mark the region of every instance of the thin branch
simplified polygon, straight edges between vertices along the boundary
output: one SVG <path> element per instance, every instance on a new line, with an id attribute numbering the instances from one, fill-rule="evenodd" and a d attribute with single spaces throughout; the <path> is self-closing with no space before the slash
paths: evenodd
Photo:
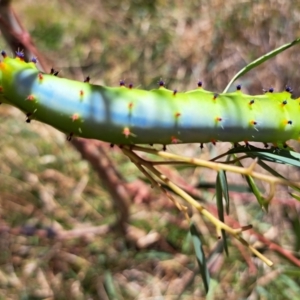
<path id="1" fill-rule="evenodd" d="M 257 179 L 265 181 L 271 184 L 279 184 L 289 186 L 295 186 L 300 188 L 300 183 L 298 182 L 291 181 L 276 177 L 256 172 L 251 169 L 219 163 L 210 161 L 182 156 L 163 151 L 148 148 L 139 146 L 130 146 L 130 149 L 134 150 L 148 153 L 152 154 L 168 159 L 179 161 L 183 163 L 187 163 L 192 165 L 199 166 L 211 169 L 217 171 L 217 172 L 221 170 L 227 171 L 253 177 Z"/>
<path id="2" fill-rule="evenodd" d="M 149 170 L 168 186 L 172 190 L 193 207 L 202 215 L 206 217 L 215 227 L 219 237 L 221 235 L 221 231 L 224 230 L 230 234 L 238 240 L 244 245 L 253 253 L 269 266 L 273 266 L 273 262 L 271 261 L 258 251 L 245 240 L 241 237 L 241 233 L 243 230 L 243 228 L 234 229 L 224 223 L 217 218 L 212 214 L 202 205 L 194 199 L 182 189 L 172 182 L 164 175 L 155 168 L 152 164 L 153 163 L 143 159 L 133 152 L 132 147 L 123 147 L 122 150 L 137 166 L 139 169 L 143 169 L 142 165 Z M 255 161 L 254 164 L 249 167 L 247 171 L 251 171 L 256 163 Z M 168 194 L 166 195 L 170 198 Z"/>

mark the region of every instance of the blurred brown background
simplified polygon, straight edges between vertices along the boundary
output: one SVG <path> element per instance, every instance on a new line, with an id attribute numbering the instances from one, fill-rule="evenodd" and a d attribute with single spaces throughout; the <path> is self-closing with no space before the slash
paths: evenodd
<path id="1" fill-rule="evenodd" d="M 191 243 L 188 224 L 172 203 L 158 191 L 149 189 L 149 184 L 130 162 L 116 149 L 111 150 L 106 144 L 92 142 L 75 146 L 80 152 L 76 151 L 61 133 L 41 123 L 26 124 L 24 115 L 12 108 L 0 105 L 1 132 L 0 150 L 0 299 L 204 299 L 204 290 Z M 50 67 L 60 71 L 60 76 L 81 80 L 90 75 L 92 83 L 116 86 L 121 79 L 145 89 L 155 88 L 162 77 L 168 88 L 180 90 L 195 89 L 198 80 L 202 80 L 206 89 L 221 92 L 236 72 L 258 57 L 300 36 L 300 1 L 140 1 L 80 1 L 62 0 L 45 1 L 15 0 L 10 2 L 19 19 Z M 300 236 L 299 207 L 284 188 L 277 194 L 268 213 L 262 211 L 240 176 L 238 181 L 231 181 L 231 215 L 233 227 L 252 223 L 255 231 L 268 239 L 262 243 L 254 232 L 244 236 L 276 263 L 273 269 L 267 268 L 236 241 L 229 241 L 229 258 L 221 253 L 214 229 L 204 220 L 198 220 L 203 237 L 211 274 L 211 290 L 208 299 L 297 299 L 299 292 L 299 259 Z M 253 70 L 238 80 L 246 93 L 257 94 L 270 87 L 281 91 L 287 84 L 293 87 L 295 97 L 300 95 L 299 46 L 295 46 Z M 215 213 L 214 185 L 216 173 L 198 168 L 178 168 L 161 168 L 165 174 L 189 191 Z M 202 153 L 196 145 L 172 146 L 169 151 L 207 159 L 228 149 L 229 145 L 222 144 L 211 150 L 208 146 Z M 1 35 L 0 47 L 12 52 Z M 115 227 L 120 214 L 125 230 Z M 124 190 L 120 193 L 112 193 L 117 187 Z M 292 263 L 284 251 L 296 259 Z M 106 171 L 113 173 L 113 177 L 106 175 Z M 120 210 L 118 203 L 127 207 Z M 299 172 L 288 168 L 289 173 Z M 94 160 L 91 153 L 96 150 Z"/>

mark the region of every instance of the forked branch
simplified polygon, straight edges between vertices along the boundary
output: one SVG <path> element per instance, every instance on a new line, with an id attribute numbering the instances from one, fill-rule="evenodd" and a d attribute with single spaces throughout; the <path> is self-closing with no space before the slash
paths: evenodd
<path id="1" fill-rule="evenodd" d="M 187 212 L 187 208 L 174 199 L 171 194 L 166 191 L 161 184 L 161 181 L 185 201 L 199 212 L 203 216 L 205 216 L 215 227 L 219 239 L 221 236 L 221 231 L 224 230 L 238 240 L 253 253 L 269 266 L 273 266 L 273 262 L 268 259 L 247 242 L 241 235 L 242 231 L 245 231 L 245 228 L 233 228 L 227 225 L 218 219 L 203 206 L 182 189 L 175 184 L 168 178 L 154 167 L 156 163 L 142 158 L 133 151 L 136 150 L 149 153 L 179 161 L 190 164 L 207 167 L 217 171 L 221 170 L 225 170 L 251 176 L 262 179 L 269 182 L 273 186 L 278 183 L 285 184 L 289 184 L 284 180 L 275 180 L 276 178 L 261 174 L 253 171 L 256 161 L 247 168 L 236 167 L 197 159 L 192 159 L 157 150 L 135 146 L 131 147 L 125 146 L 122 149 L 123 153 L 130 158 L 130 159 L 147 178 L 149 179 L 153 186 L 158 187 L 175 203 L 179 210 L 183 211 L 188 221 L 190 222 L 190 217 Z"/>

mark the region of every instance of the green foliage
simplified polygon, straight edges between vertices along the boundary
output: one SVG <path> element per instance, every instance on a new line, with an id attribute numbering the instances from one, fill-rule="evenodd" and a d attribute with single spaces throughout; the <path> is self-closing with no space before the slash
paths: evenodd
<path id="1" fill-rule="evenodd" d="M 298 38 L 293 41 L 282 46 L 274 50 L 273 50 L 259 58 L 250 63 L 245 67 L 238 72 L 230 81 L 224 91 L 226 93 L 234 82 L 239 78 L 250 71 L 251 70 L 257 67 L 263 63 L 269 60 L 287 49 L 296 45 L 300 42 L 300 38 Z"/>
<path id="2" fill-rule="evenodd" d="M 190 230 L 194 246 L 196 256 L 199 267 L 199 269 L 204 285 L 207 294 L 209 290 L 210 277 L 209 272 L 207 266 L 205 255 L 202 245 L 202 240 L 201 242 L 200 234 L 194 224 L 191 224 Z"/>

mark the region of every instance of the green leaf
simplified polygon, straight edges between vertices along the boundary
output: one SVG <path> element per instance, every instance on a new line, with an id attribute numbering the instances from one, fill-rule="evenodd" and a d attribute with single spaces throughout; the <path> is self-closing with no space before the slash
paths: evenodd
<path id="1" fill-rule="evenodd" d="M 220 177 L 220 172 L 221 174 L 220 170 L 217 175 L 216 186 L 216 194 L 217 206 L 219 219 L 223 222 L 224 221 L 224 217 L 223 200 L 223 194 L 221 182 Z"/>
<path id="2" fill-rule="evenodd" d="M 218 175 L 220 182 L 221 187 L 223 196 L 225 200 L 226 206 L 226 210 L 227 216 L 229 213 L 229 204 L 230 206 L 229 199 L 229 191 L 227 179 L 226 172 L 222 170 L 221 169 L 218 173 Z"/>
<path id="3" fill-rule="evenodd" d="M 245 176 L 246 180 L 252 192 L 255 196 L 257 200 L 261 207 L 264 207 L 268 212 L 268 208 L 269 202 L 267 202 L 265 198 L 262 196 L 260 191 L 254 181 L 252 177 L 250 176 Z"/>
<path id="4" fill-rule="evenodd" d="M 228 91 L 230 87 L 236 79 L 237 79 L 251 70 L 256 67 L 273 57 L 291 47 L 299 43 L 300 42 L 300 38 L 297 39 L 278 48 L 274 50 L 273 50 L 266 54 L 262 56 L 250 63 L 239 71 L 231 80 L 226 87 L 223 92 L 225 93 L 228 92 Z"/>
<path id="5" fill-rule="evenodd" d="M 258 160 L 257 164 L 258 162 L 258 166 L 259 165 L 271 174 L 276 177 L 283 178 L 281 179 L 286 179 L 286 178 L 276 171 L 271 167 L 262 161 L 260 160 Z"/>
<path id="6" fill-rule="evenodd" d="M 251 191 L 255 196 L 257 200 L 261 207 L 264 207 L 268 212 L 268 208 L 269 202 L 267 202 L 265 198 L 261 195 L 261 193 L 254 180 L 251 176 L 247 175 L 249 176 L 243 176 L 246 180 L 248 185 L 251 190 Z M 241 167 L 243 167 L 242 163 L 239 161 L 235 163 Z"/>
<path id="7" fill-rule="evenodd" d="M 104 273 L 104 285 L 107 293 L 109 297 L 109 299 L 118 299 L 118 298 L 112 275 L 110 271 L 106 270 Z"/>
<path id="8" fill-rule="evenodd" d="M 293 267 L 289 266 L 283 269 L 283 274 L 293 277 L 298 278 L 300 277 L 300 271 L 299 267 Z"/>
<path id="9" fill-rule="evenodd" d="M 238 192 L 242 193 L 251 192 L 251 190 L 247 187 L 249 186 L 238 184 L 228 184 L 228 190 L 234 192 Z M 202 189 L 215 189 L 215 183 L 209 182 L 201 182 L 194 186 L 197 188 Z"/>
<path id="10" fill-rule="evenodd" d="M 228 155 L 234 155 L 238 153 L 245 153 L 247 158 L 259 158 L 258 163 L 261 167 L 268 171 L 271 174 L 276 177 L 282 178 L 288 180 L 286 178 L 264 162 L 265 161 L 273 162 L 282 164 L 286 164 L 298 167 L 300 166 L 300 154 L 290 150 L 282 149 L 264 149 L 258 148 L 254 146 L 249 145 L 246 147 L 242 146 L 230 149 L 229 151 L 211 160 L 214 161 L 218 161 L 222 157 Z M 260 205 L 267 209 L 268 204 L 264 197 L 261 194 L 253 179 L 248 177 L 246 179 L 249 186 L 251 190 L 255 195 Z M 300 192 L 299 188 L 291 184 L 290 187 L 295 190 Z M 242 167 L 242 163 L 239 161 L 235 163 Z M 297 199 L 297 195 L 291 193 L 291 196 Z"/>
<path id="11" fill-rule="evenodd" d="M 243 147 L 243 146 L 235 148 L 230 149 L 227 153 L 224 154 L 224 156 L 229 154 L 244 153 L 249 157 L 251 158 L 255 158 L 257 157 L 262 160 L 267 161 L 283 164 L 291 165 L 296 167 L 300 167 L 300 154 L 293 151 L 282 149 L 264 149 L 258 148 L 254 146 L 248 145 L 247 147 Z"/>
<path id="12" fill-rule="evenodd" d="M 218 213 L 219 219 L 223 222 L 224 222 L 224 218 L 223 199 L 223 194 L 226 200 L 225 195 L 226 193 L 227 200 L 226 205 L 226 209 L 229 210 L 229 197 L 228 192 L 227 179 L 224 171 L 222 170 L 220 171 L 219 171 L 217 175 L 216 186 L 216 196 Z M 228 249 L 226 233 L 223 229 L 221 232 L 224 245 L 224 249 L 227 255 L 228 255 Z"/>
<path id="13" fill-rule="evenodd" d="M 291 226 L 292 230 L 293 231 L 295 240 L 294 245 L 294 250 L 295 252 L 299 252 L 300 248 L 300 233 L 299 235 L 300 229 L 300 218 L 299 220 L 297 209 L 294 207 L 283 207 L 284 215 L 285 220 L 288 220 Z M 298 199 L 296 200 L 300 201 L 300 197 L 298 195 L 297 197 Z"/>
<path id="14" fill-rule="evenodd" d="M 288 276 L 284 274 L 280 274 L 280 278 L 286 287 L 282 291 L 285 296 L 286 300 L 287 299 L 290 297 L 291 297 L 291 293 L 292 291 L 294 295 L 297 295 L 297 299 L 298 298 L 300 291 L 299 284 L 293 280 Z M 293 298 L 289 298 L 291 299 Z"/>
<path id="15" fill-rule="evenodd" d="M 200 238 L 200 234 L 197 229 L 195 225 L 192 223 L 190 227 L 190 230 L 194 247 L 199 268 L 200 274 L 202 278 L 206 292 L 207 295 L 209 288 L 210 277 L 206 262 L 205 254 L 202 247 L 202 242 Z"/>
<path id="16" fill-rule="evenodd" d="M 300 195 L 297 195 L 293 193 L 289 193 L 291 197 L 292 197 L 297 200 L 300 201 Z"/>

